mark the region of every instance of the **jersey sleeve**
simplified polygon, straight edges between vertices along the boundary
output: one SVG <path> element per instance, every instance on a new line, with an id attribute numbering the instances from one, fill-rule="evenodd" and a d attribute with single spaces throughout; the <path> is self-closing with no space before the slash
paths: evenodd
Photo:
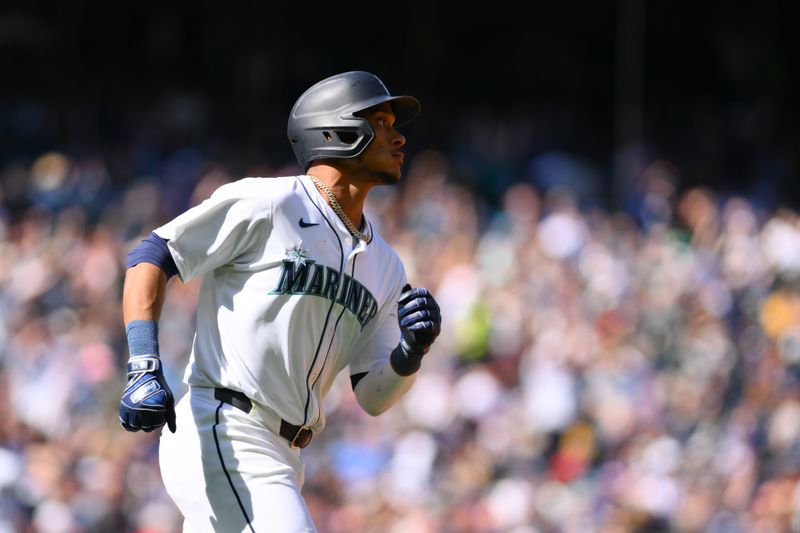
<path id="1" fill-rule="evenodd" d="M 245 261 L 263 247 L 272 226 L 272 205 L 259 178 L 247 178 L 220 187 L 207 199 L 154 231 L 155 234 L 167 240 L 167 244 L 183 282 L 226 265 Z"/>
<path id="2" fill-rule="evenodd" d="M 393 288 L 391 297 L 387 299 L 374 320 L 367 326 L 367 330 L 362 333 L 362 341 L 355 346 L 355 352 L 349 366 L 350 375 L 367 372 L 373 367 L 389 359 L 390 354 L 400 341 L 400 332 L 398 322 L 398 316 L 397 301 L 402 291 L 402 287 L 406 284 L 406 273 L 400 264 L 399 280 Z"/>

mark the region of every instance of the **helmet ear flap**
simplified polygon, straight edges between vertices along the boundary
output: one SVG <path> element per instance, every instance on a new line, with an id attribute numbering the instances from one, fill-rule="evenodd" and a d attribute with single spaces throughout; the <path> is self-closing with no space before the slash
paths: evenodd
<path id="1" fill-rule="evenodd" d="M 364 151 L 374 137 L 374 132 L 366 119 L 359 119 L 345 127 L 323 128 L 314 128 L 306 130 L 296 137 L 290 138 L 291 145 L 305 173 L 313 161 L 329 159 L 342 159 L 356 157 Z M 303 154 L 304 159 L 302 161 L 299 154 Z"/>
<path id="2" fill-rule="evenodd" d="M 355 132 L 349 131 L 343 131 L 339 130 L 335 132 L 335 133 L 341 143 L 345 144 L 349 144 L 351 145 L 356 144 L 359 138 Z"/>
<path id="3" fill-rule="evenodd" d="M 355 113 L 386 102 L 390 103 L 397 117 L 396 126 L 406 123 L 418 114 L 420 107 L 416 99 L 409 96 L 392 96 L 379 78 L 367 72 L 353 71 L 336 75 L 322 80 L 304 92 L 293 106 L 287 123 L 287 134 L 296 157 L 305 172 L 314 160 L 356 157 L 367 147 L 374 137 L 374 131 L 367 120 Z"/>

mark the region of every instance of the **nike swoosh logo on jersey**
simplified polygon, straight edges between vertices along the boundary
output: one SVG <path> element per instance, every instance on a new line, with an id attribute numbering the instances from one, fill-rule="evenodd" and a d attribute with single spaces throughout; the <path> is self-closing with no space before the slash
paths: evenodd
<path id="1" fill-rule="evenodd" d="M 319 223 L 309 223 L 304 221 L 303 217 L 301 217 L 299 221 L 299 226 L 305 228 L 319 225 Z"/>

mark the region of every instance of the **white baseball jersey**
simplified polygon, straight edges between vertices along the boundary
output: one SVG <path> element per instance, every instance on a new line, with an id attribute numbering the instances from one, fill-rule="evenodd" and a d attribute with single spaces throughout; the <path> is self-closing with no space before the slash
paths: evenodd
<path id="1" fill-rule="evenodd" d="M 202 276 L 202 284 L 197 313 L 197 331 L 185 377 L 186 384 L 203 387 L 223 387 L 239 390 L 253 400 L 255 409 L 270 409 L 291 424 L 309 426 L 317 432 L 323 428 L 325 420 L 321 400 L 339 372 L 349 366 L 350 374 L 366 372 L 374 365 L 387 359 L 400 338 L 397 320 L 397 300 L 407 279 L 399 256 L 369 226 L 370 242 L 356 241 L 307 176 L 271 178 L 247 178 L 222 186 L 208 199 L 154 231 L 168 242 L 168 246 L 183 281 Z"/>

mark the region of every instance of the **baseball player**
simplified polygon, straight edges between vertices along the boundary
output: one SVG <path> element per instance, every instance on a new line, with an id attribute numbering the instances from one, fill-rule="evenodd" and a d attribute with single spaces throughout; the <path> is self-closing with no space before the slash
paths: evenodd
<path id="1" fill-rule="evenodd" d="M 347 368 L 356 398 L 366 413 L 376 416 L 388 409 L 411 387 L 423 357 L 440 332 L 440 309 L 428 290 L 409 286 L 402 262 L 363 215 L 364 201 L 371 187 L 400 181 L 405 139 L 396 128 L 417 116 L 421 105 L 412 96 L 392 96 L 378 77 L 368 72 L 352 71 L 326 78 L 304 92 L 291 109 L 287 135 L 305 175 L 273 178 L 246 178 L 220 187 L 211 197 L 156 230 L 129 254 L 123 294 L 123 310 L 130 355 L 127 384 L 119 408 L 120 423 L 129 431 L 152 431 L 167 425 L 160 439 L 160 462 L 164 485 L 184 516 L 184 532 L 283 532 L 316 531 L 302 495 L 303 465 L 300 453 L 326 425 L 322 399 L 339 373 Z M 176 274 L 184 281 L 202 277 L 194 342 L 184 377 L 189 390 L 176 406 L 162 370 L 158 345 L 158 322 L 169 277 Z"/>

